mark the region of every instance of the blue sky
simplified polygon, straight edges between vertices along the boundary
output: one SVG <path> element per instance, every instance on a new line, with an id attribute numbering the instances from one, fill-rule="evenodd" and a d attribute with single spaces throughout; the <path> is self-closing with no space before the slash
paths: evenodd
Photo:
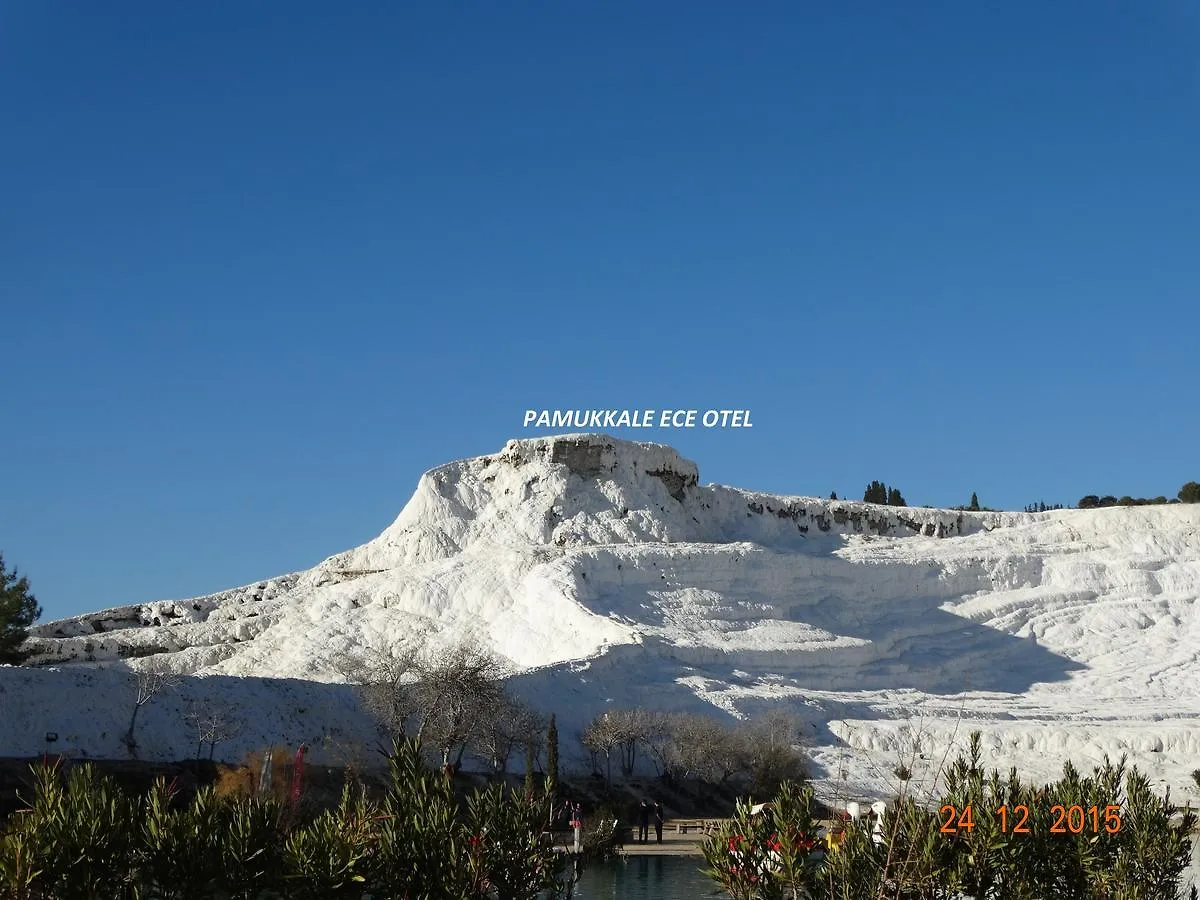
<path id="1" fill-rule="evenodd" d="M 1020 506 L 1039 499 L 1072 504 L 1086 492 L 1173 496 L 1185 480 L 1200 479 L 1196 293 L 1200 262 L 1200 12 L 1182 0 L 1162 2 L 530 3 L 17 2 L 0 6 L 0 309 L 5 335 L 2 554 L 29 576 L 48 618 L 129 602 L 190 596 L 305 567 L 374 536 L 397 515 L 423 470 L 447 460 L 494 451 L 522 431 L 522 411 L 542 407 L 750 407 L 753 430 L 623 432 L 621 436 L 670 442 L 701 465 L 701 479 L 790 493 L 858 495 L 874 477 L 899 486 L 911 503 Z"/>

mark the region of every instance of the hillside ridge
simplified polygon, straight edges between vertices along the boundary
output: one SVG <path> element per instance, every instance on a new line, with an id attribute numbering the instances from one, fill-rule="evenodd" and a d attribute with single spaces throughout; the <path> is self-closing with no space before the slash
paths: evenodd
<path id="1" fill-rule="evenodd" d="M 1031 751 L 1053 770 L 1069 751 L 1086 759 L 1147 746 L 1160 777 L 1180 780 L 1200 753 L 1200 714 L 1194 702 L 1200 643 L 1200 505 L 1014 513 L 895 507 L 783 495 L 701 483 L 699 468 L 667 445 L 624 441 L 607 435 L 573 434 L 510 441 L 497 453 L 450 462 L 425 472 L 397 518 L 374 539 L 303 570 L 201 597 L 129 605 L 39 625 L 30 634 L 36 668 L 0 679 L 54 679 L 86 694 L 157 658 L 196 678 L 187 689 L 261 698 L 284 692 L 297 710 L 243 734 L 240 746 L 254 747 L 300 715 L 308 731 L 353 730 L 362 717 L 340 683 L 347 662 L 407 645 L 431 654 L 462 640 L 476 641 L 505 659 L 522 694 L 573 728 L 612 704 L 712 710 L 739 717 L 782 705 L 806 721 L 818 765 L 841 773 L 847 756 L 897 754 L 918 730 L 929 746 L 960 740 L 964 717 L 985 728 L 997 763 Z M 116 723 L 94 735 L 72 729 L 85 752 L 120 754 Z M 14 715 L 27 717 L 10 741 L 51 728 L 49 717 L 20 705 Z M 160 747 L 187 747 L 179 725 L 159 721 Z M 879 789 L 880 775 L 851 764 L 858 783 Z"/>

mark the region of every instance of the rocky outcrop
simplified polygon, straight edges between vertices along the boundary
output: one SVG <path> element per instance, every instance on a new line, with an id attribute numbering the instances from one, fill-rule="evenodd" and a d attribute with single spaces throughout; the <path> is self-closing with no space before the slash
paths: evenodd
<path id="1" fill-rule="evenodd" d="M 597 476 L 611 471 L 615 466 L 615 459 L 613 453 L 613 444 L 583 438 L 579 439 L 564 439 L 549 443 L 550 461 L 555 464 L 564 465 L 575 474 L 585 478 Z"/>
<path id="2" fill-rule="evenodd" d="M 881 536 L 921 536 L 942 538 L 962 535 L 1015 522 L 1014 514 L 977 514 L 968 519 L 962 511 L 887 506 L 843 501 L 795 500 L 778 499 L 774 502 L 749 500 L 746 507 L 751 513 L 795 522 L 799 531 L 806 534 L 813 530 L 823 533 L 869 533 Z"/>

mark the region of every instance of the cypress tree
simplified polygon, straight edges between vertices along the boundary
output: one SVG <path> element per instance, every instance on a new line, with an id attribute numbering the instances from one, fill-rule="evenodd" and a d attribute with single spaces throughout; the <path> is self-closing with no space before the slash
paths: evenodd
<path id="1" fill-rule="evenodd" d="M 864 492 L 864 502 L 880 504 L 887 504 L 887 491 L 885 485 L 881 482 L 877 480 L 872 480 Z"/>
<path id="2" fill-rule="evenodd" d="M 553 797 L 557 790 L 558 778 L 558 733 L 555 714 L 551 713 L 547 734 L 547 774 L 545 787 L 547 795 Z"/>
<path id="3" fill-rule="evenodd" d="M 977 493 L 973 492 L 970 499 L 969 510 L 976 511 L 980 511 L 980 505 L 977 497 Z"/>

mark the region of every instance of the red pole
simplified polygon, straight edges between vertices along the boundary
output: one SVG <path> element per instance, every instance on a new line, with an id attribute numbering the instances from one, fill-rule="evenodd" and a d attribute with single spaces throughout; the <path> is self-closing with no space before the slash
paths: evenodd
<path id="1" fill-rule="evenodd" d="M 300 795 L 303 766 L 303 762 L 307 744 L 301 744 L 296 755 L 293 768 L 291 790 L 291 804 L 294 808 L 298 803 Z"/>

